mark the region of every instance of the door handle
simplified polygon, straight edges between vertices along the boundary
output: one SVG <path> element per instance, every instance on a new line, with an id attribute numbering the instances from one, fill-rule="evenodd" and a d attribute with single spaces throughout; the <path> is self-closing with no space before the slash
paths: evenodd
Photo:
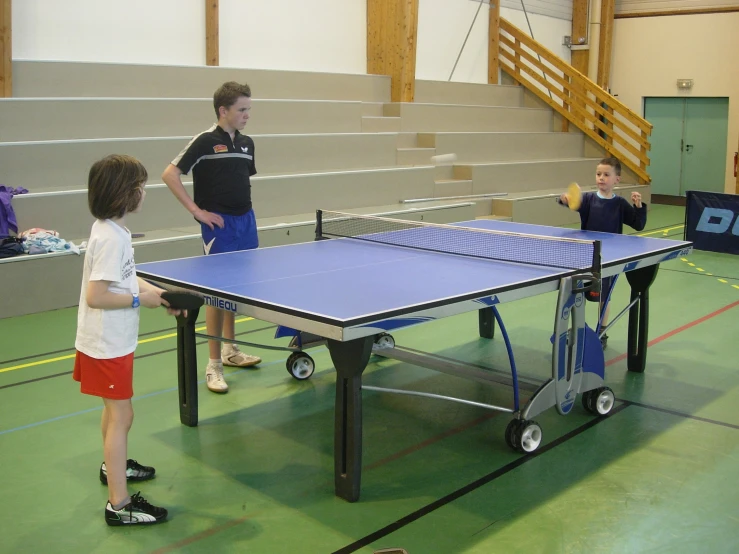
<path id="1" fill-rule="evenodd" d="M 687 152 L 691 152 L 694 146 L 694 145 L 687 144 L 686 146 L 686 150 Z"/>

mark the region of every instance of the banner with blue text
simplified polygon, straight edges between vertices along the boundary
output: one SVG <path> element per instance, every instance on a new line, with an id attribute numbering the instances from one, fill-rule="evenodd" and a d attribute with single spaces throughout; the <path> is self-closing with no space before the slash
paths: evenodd
<path id="1" fill-rule="evenodd" d="M 724 253 L 739 254 L 739 195 L 697 191 L 686 191 L 685 240 L 692 241 L 696 250 L 704 250 Z"/>

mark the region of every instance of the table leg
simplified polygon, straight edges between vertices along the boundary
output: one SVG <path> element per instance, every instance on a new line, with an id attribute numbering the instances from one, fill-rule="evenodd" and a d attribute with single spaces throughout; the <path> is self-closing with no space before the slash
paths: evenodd
<path id="1" fill-rule="evenodd" d="M 362 447 L 362 392 L 361 388 L 362 374 L 371 355 L 374 338 L 370 336 L 345 342 L 328 340 L 327 344 L 334 366 L 337 371 L 335 405 L 334 457 L 335 463 L 335 495 L 350 502 L 359 500 L 361 481 Z"/>
<path id="2" fill-rule="evenodd" d="M 495 334 L 495 320 L 492 307 L 486 307 L 488 308 L 483 308 L 478 311 L 479 317 L 479 334 L 481 338 L 493 339 Z"/>
<path id="3" fill-rule="evenodd" d="M 631 301 L 638 300 L 632 307 L 629 312 L 627 358 L 627 366 L 629 371 L 641 373 L 645 371 L 648 342 L 649 302 L 649 289 L 656 277 L 659 265 L 653 265 L 629 271 L 625 274 L 631 287 Z"/>
<path id="4" fill-rule="evenodd" d="M 199 309 L 189 309 L 187 317 L 177 316 L 177 351 L 178 387 L 181 423 L 192 427 L 197 426 L 198 420 L 197 362 L 196 347 L 195 324 L 198 317 Z"/>

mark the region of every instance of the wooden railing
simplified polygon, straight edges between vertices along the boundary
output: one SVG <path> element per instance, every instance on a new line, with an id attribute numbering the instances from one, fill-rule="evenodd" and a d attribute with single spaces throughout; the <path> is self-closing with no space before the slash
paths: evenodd
<path id="1" fill-rule="evenodd" d="M 652 125 L 624 105 L 594 82 L 502 17 L 500 21 L 499 56 L 501 69 L 512 76 L 514 80 L 524 86 L 597 143 L 610 155 L 617 157 L 621 163 L 633 171 L 642 183 L 650 183 L 650 178 L 647 169 L 650 162 L 648 155 L 650 144 L 648 138 L 652 130 Z"/>

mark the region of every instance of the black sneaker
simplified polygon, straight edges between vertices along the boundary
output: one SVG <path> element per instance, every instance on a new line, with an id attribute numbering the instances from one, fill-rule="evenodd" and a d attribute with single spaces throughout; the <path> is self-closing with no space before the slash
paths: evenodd
<path id="1" fill-rule="evenodd" d="M 603 351 L 604 350 L 607 348 L 608 338 L 609 338 L 608 335 L 602 335 L 604 336 L 600 337 L 600 341 L 602 346 Z"/>
<path id="2" fill-rule="evenodd" d="M 155 469 L 152 467 L 140 465 L 136 460 L 128 459 L 126 466 L 126 473 L 127 481 L 132 482 L 137 482 L 149 480 L 155 478 Z M 105 462 L 103 462 L 100 469 L 99 476 L 102 484 L 107 485 L 107 472 Z"/>
<path id="3" fill-rule="evenodd" d="M 105 512 L 105 521 L 110 526 L 117 526 L 139 524 L 152 524 L 161 523 L 166 520 L 168 513 L 166 509 L 149 504 L 138 492 L 131 496 L 131 501 L 125 506 L 119 510 L 114 510 L 109 501 L 106 505 Z"/>

